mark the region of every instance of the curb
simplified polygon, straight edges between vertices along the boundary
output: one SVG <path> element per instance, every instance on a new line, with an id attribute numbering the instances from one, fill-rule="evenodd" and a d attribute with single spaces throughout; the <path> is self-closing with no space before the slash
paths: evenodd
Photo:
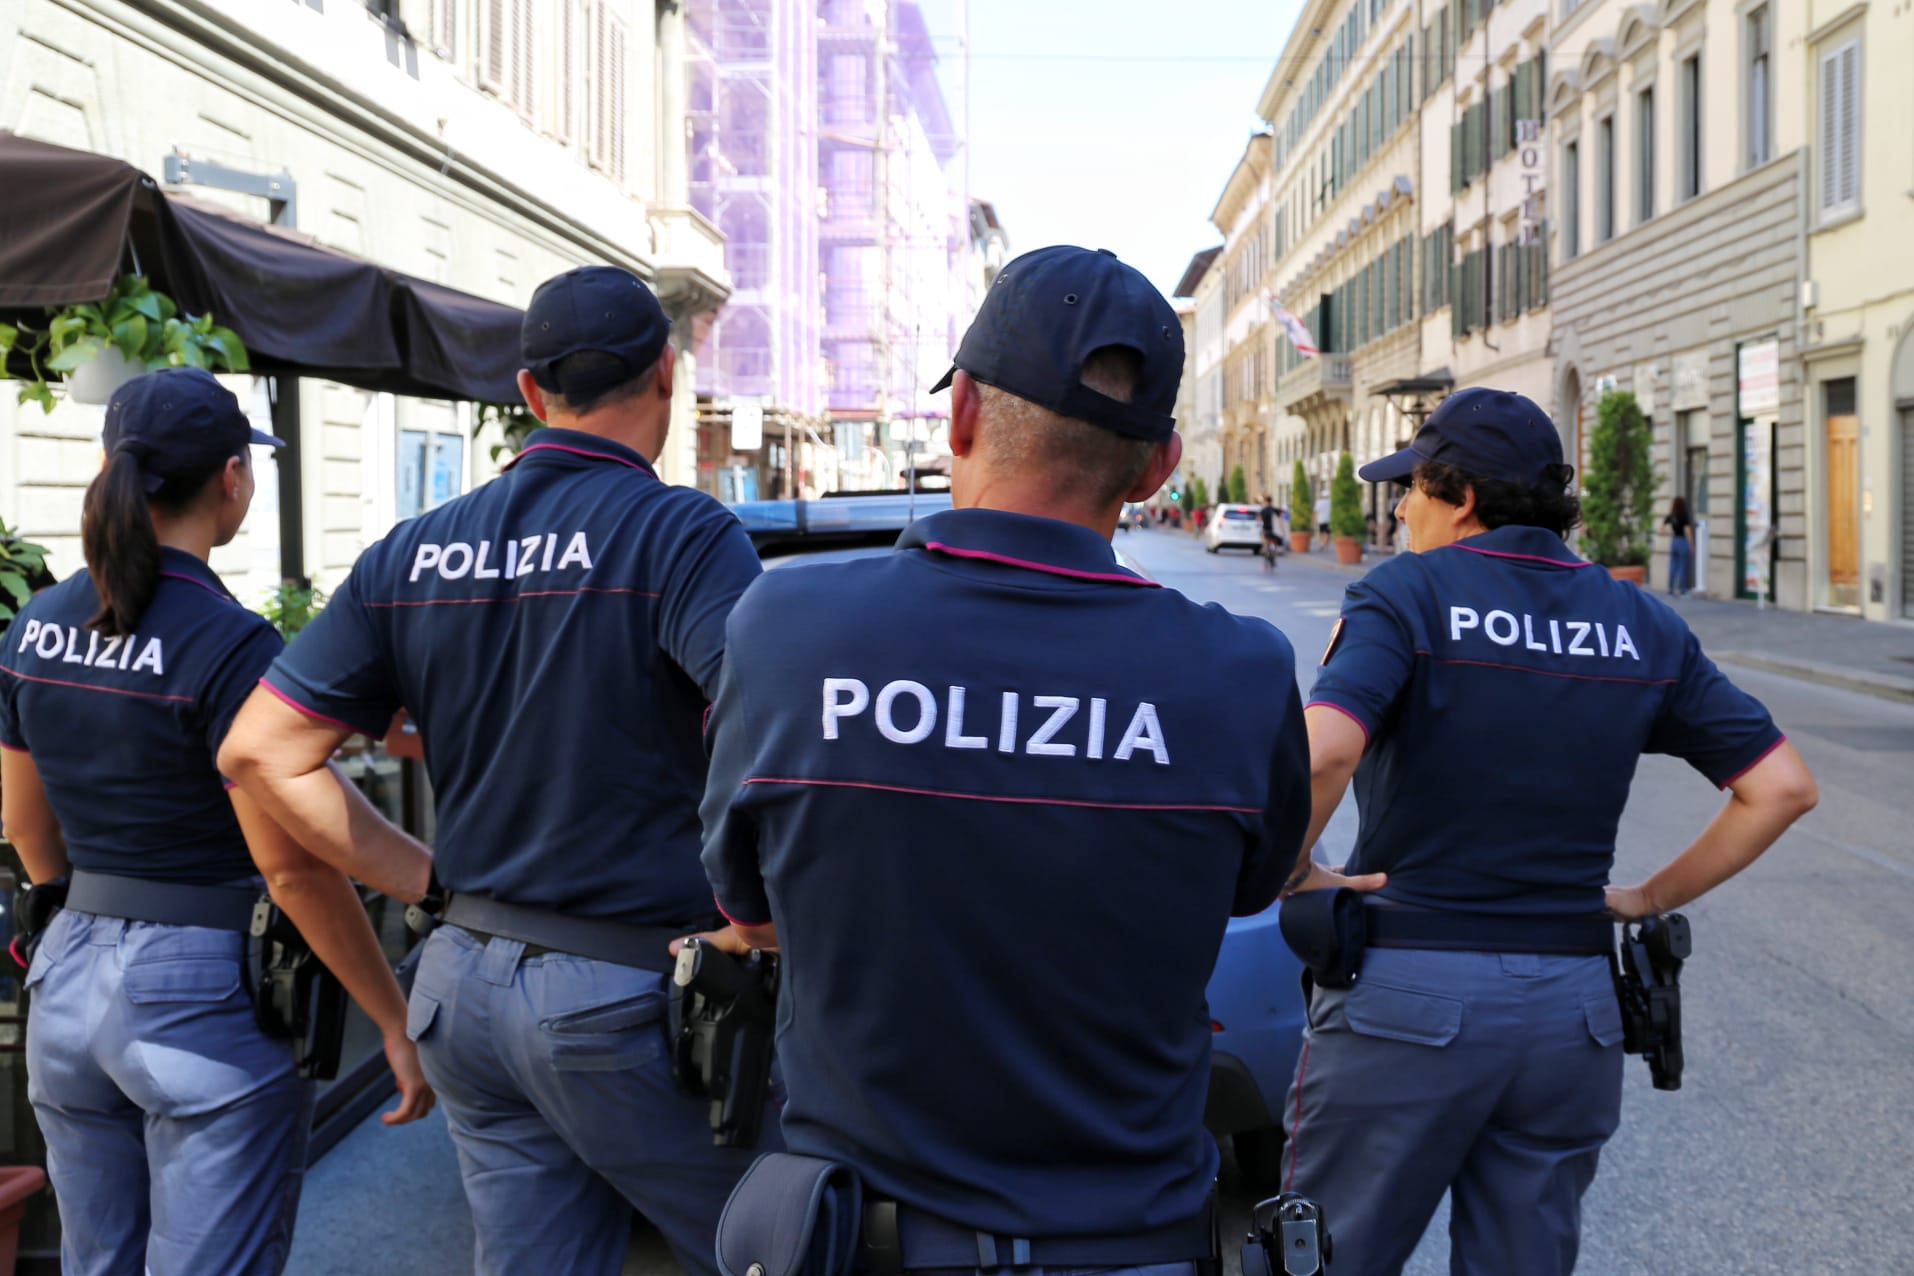
<path id="1" fill-rule="evenodd" d="M 1708 653 L 1717 662 L 1734 664 L 1799 680 L 1837 688 L 1885 699 L 1914 703 L 1914 680 L 1866 673 L 1815 662 L 1789 659 L 1758 652 L 1717 651 Z"/>

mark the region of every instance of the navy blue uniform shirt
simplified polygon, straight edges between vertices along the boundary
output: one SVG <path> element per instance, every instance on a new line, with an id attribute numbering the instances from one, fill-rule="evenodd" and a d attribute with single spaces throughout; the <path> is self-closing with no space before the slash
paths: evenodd
<path id="1" fill-rule="evenodd" d="M 0 657 L 0 747 L 31 753 L 76 869 L 191 884 L 223 883 L 252 876 L 255 870 L 214 759 L 234 716 L 283 645 L 272 625 L 236 602 L 207 564 L 182 550 L 161 548 L 161 575 L 151 602 L 132 636 L 112 639 L 85 627 L 100 605 L 91 577 L 82 571 L 31 599 L 7 629 Z"/>
<path id="2" fill-rule="evenodd" d="M 711 896 L 698 865 L 698 803 L 706 777 L 700 725 L 722 661 L 725 617 L 761 567 L 740 523 L 715 499 L 692 489 L 665 485 L 639 453 L 595 435 L 543 428 L 499 478 L 405 524 L 364 552 L 346 582 L 268 674 L 266 685 L 299 709 L 377 738 L 402 704 L 418 725 L 439 809 L 435 861 L 443 885 L 516 903 L 649 925 L 680 925 L 711 917 Z"/>
<path id="3" fill-rule="evenodd" d="M 1348 587 L 1339 627 L 1310 698 L 1355 718 L 1370 741 L 1354 779 L 1361 825 L 1348 872 L 1388 872 L 1384 898 L 1420 906 L 1493 913 L 1600 912 L 1614 854 L 1617 828 L 1641 753 L 1666 753 L 1685 759 L 1711 781 L 1723 787 L 1770 752 L 1783 739 L 1765 709 L 1718 672 L 1678 614 L 1652 595 L 1581 559 L 1545 529 L 1507 526 L 1428 552 L 1399 554 Z"/>
<path id="4" fill-rule="evenodd" d="M 1230 914 L 1255 914 L 1273 901 L 1300 845 L 1309 814 L 1307 747 L 1290 644 L 1269 624 L 1198 604 L 1120 568 L 1108 543 L 1086 528 L 1044 519 L 965 508 L 918 520 L 889 555 L 767 572 L 732 614 L 724 679 L 712 715 L 705 863 L 723 908 L 735 921 L 776 923 L 785 960 L 777 1040 L 789 1094 L 782 1124 L 791 1150 L 835 1158 L 860 1170 L 869 1189 L 968 1226 L 1016 1236 L 1118 1235 L 1186 1219 L 1200 1210 L 1216 1169 L 1215 1143 L 1203 1128 L 1211 1033 L 1204 992 Z"/>

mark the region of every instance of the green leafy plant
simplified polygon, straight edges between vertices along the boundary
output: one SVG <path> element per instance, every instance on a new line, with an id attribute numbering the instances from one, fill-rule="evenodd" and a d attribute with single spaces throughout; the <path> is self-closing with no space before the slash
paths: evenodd
<path id="1" fill-rule="evenodd" d="M 529 435 L 543 424 L 523 404 L 515 405 L 491 403 L 479 403 L 475 415 L 472 433 L 475 440 L 488 425 L 497 424 L 504 436 L 503 441 L 491 445 L 490 458 L 496 463 L 504 453 L 515 455 L 524 447 Z"/>
<path id="2" fill-rule="evenodd" d="M 1653 470 L 1651 429 L 1632 392 L 1609 390 L 1598 400 L 1596 425 L 1589 439 L 1590 451 L 1581 500 L 1584 525 L 1584 548 L 1590 560 L 1609 566 L 1644 566 L 1648 563 L 1654 520 L 1654 497 L 1661 478 Z"/>
<path id="3" fill-rule="evenodd" d="M 1245 471 L 1239 463 L 1231 472 L 1229 478 L 1229 499 L 1231 503 L 1243 504 L 1248 502 L 1248 492 Z"/>
<path id="4" fill-rule="evenodd" d="M 1351 454 L 1345 450 L 1340 457 L 1330 492 L 1330 524 L 1334 536 L 1362 539 L 1367 531 L 1361 503 L 1361 491 Z"/>
<path id="5" fill-rule="evenodd" d="M 1313 516 L 1314 495 L 1304 462 L 1299 459 L 1294 462 L 1290 503 L 1292 519 L 1307 528 Z"/>
<path id="6" fill-rule="evenodd" d="M 46 582 L 45 560 L 47 552 L 43 546 L 24 540 L 0 520 L 0 633 L 7 628 L 18 611 L 30 598 L 35 588 Z"/>
<path id="7" fill-rule="evenodd" d="M 1209 505 L 1209 495 L 1205 481 L 1199 477 L 1194 480 L 1192 486 L 1192 493 L 1195 508 L 1203 508 Z"/>
<path id="8" fill-rule="evenodd" d="M 143 275 L 125 274 L 116 279 L 106 299 L 49 309 L 45 329 L 0 324 L 0 360 L 12 353 L 23 358 L 30 374 L 18 392 L 18 403 L 37 402 L 50 413 L 57 399 L 48 374 L 66 376 L 110 348 L 144 371 L 181 365 L 214 371 L 242 373 L 251 369 L 246 349 L 234 331 L 216 324 L 211 315 L 186 315 L 169 296 L 153 289 Z"/>
<path id="9" fill-rule="evenodd" d="M 285 640 L 289 641 L 303 629 L 325 605 L 327 598 L 324 592 L 312 584 L 286 579 L 268 593 L 259 611 L 278 631 Z"/>

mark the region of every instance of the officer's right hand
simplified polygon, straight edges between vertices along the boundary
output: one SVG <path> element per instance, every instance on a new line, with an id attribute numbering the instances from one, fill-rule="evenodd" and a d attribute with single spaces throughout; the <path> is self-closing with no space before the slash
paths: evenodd
<path id="1" fill-rule="evenodd" d="M 435 1102 L 435 1093 L 425 1078 L 419 1058 L 416 1044 L 402 1034 L 384 1039 L 384 1052 L 399 1089 L 399 1104 L 394 1109 L 381 1115 L 381 1121 L 388 1126 L 402 1125 L 422 1118 L 430 1112 Z"/>
<path id="2" fill-rule="evenodd" d="M 1312 860 L 1307 876 L 1300 881 L 1288 887 L 1287 894 L 1320 890 L 1346 888 L 1362 893 L 1372 892 L 1381 888 L 1387 884 L 1387 874 L 1378 872 L 1348 876 L 1342 872 L 1343 864 L 1332 868 Z"/>
<path id="3" fill-rule="evenodd" d="M 773 926 L 743 927 L 733 924 L 714 931 L 684 937 L 670 942 L 669 951 L 675 957 L 689 939 L 698 939 L 712 947 L 736 957 L 747 957 L 753 950 L 778 951 L 775 930 Z"/>

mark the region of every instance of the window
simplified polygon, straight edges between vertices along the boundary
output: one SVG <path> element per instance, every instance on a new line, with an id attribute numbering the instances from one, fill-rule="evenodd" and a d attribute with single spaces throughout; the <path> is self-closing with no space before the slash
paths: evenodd
<path id="1" fill-rule="evenodd" d="M 1748 13 L 1745 22 L 1745 133 L 1747 140 L 1747 167 L 1757 167 L 1771 159 L 1771 60 L 1768 6 L 1764 5 Z"/>
<path id="2" fill-rule="evenodd" d="M 395 511 L 401 521 L 439 507 L 463 492 L 464 438 L 458 433 L 406 429 L 399 433 L 399 488 Z"/>
<path id="3" fill-rule="evenodd" d="M 1596 242 L 1605 243 L 1615 236 L 1615 128 L 1613 115 L 1599 121 L 1597 139 Z"/>
<path id="4" fill-rule="evenodd" d="M 1653 218 L 1655 211 L 1655 171 L 1656 159 L 1654 93 L 1652 87 L 1642 90 L 1637 96 L 1637 171 L 1636 176 L 1637 206 L 1637 224 L 1645 223 Z"/>
<path id="5" fill-rule="evenodd" d="M 629 69 L 629 46 L 625 22 L 611 12 L 607 0 L 599 0 L 592 10 L 590 71 L 592 76 L 590 162 L 617 183 L 624 183 L 626 168 L 626 122 L 629 114 L 627 87 Z"/>
<path id="6" fill-rule="evenodd" d="M 479 85 L 516 108 L 521 116 L 530 121 L 535 109 L 535 43 L 532 0 L 481 0 L 479 7 Z"/>
<path id="7" fill-rule="evenodd" d="M 1696 53 L 1681 61 L 1679 72 L 1678 165 L 1678 197 L 1684 200 L 1698 196 L 1702 189 L 1702 107 L 1700 54 Z"/>
<path id="8" fill-rule="evenodd" d="M 1859 172 L 1860 148 L 1860 41 L 1850 40 L 1820 58 L 1819 143 L 1819 208 L 1823 220 L 1858 211 L 1860 203 Z"/>
<path id="9" fill-rule="evenodd" d="M 1580 254 L 1580 191 L 1579 142 L 1570 142 L 1564 148 L 1562 165 L 1563 171 L 1564 196 L 1563 260 L 1570 260 Z"/>
<path id="10" fill-rule="evenodd" d="M 1677 414 L 1676 430 L 1684 456 L 1683 477 L 1683 490 L 1688 502 L 1691 516 L 1699 518 L 1708 514 L 1708 425 L 1705 413 L 1696 409 Z"/>

